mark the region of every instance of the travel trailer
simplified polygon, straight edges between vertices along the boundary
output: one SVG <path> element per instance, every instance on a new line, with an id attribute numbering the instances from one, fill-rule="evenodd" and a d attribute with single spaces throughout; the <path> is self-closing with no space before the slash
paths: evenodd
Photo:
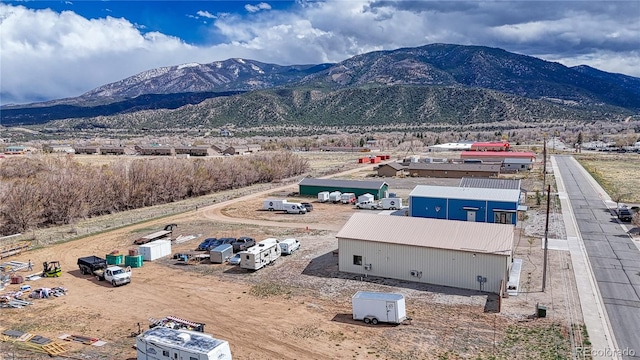
<path id="1" fill-rule="evenodd" d="M 330 193 L 328 191 L 318 192 L 318 201 L 323 203 L 329 201 L 329 195 Z"/>
<path id="2" fill-rule="evenodd" d="M 274 238 L 269 238 L 259 242 L 254 246 L 244 251 L 240 252 L 241 258 L 240 267 L 249 270 L 257 270 L 262 268 L 265 266 L 270 264 L 280 257 L 281 251 L 278 240 Z"/>
<path id="3" fill-rule="evenodd" d="M 210 335 L 199 332 L 158 326 L 150 329 L 136 337 L 137 360 L 168 360 L 181 359 L 204 360 L 232 360 L 230 347 L 227 341 L 214 338 Z"/>

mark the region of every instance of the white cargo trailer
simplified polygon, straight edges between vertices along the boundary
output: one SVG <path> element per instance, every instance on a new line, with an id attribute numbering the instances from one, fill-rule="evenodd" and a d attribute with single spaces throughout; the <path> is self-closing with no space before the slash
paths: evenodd
<path id="1" fill-rule="evenodd" d="M 265 266 L 270 264 L 280 257 L 281 251 L 278 240 L 274 238 L 269 238 L 259 242 L 255 245 L 244 251 L 240 252 L 241 256 L 240 267 L 245 269 L 254 270 L 258 270 Z"/>
<path id="2" fill-rule="evenodd" d="M 159 326 L 148 330 L 136 337 L 137 360 L 169 360 L 180 359 L 203 360 L 232 360 L 229 343 L 224 340 L 213 338 L 211 335 L 198 332 L 180 329 L 175 329 Z"/>
<path id="3" fill-rule="evenodd" d="M 368 201 L 373 202 L 375 199 L 374 195 L 367 193 L 358 197 L 358 203 L 363 203 Z"/>
<path id="4" fill-rule="evenodd" d="M 323 203 L 329 201 L 329 195 L 330 193 L 328 191 L 318 192 L 318 201 Z"/>
<path id="5" fill-rule="evenodd" d="M 210 262 L 219 264 L 223 263 L 233 256 L 233 246 L 230 244 L 223 244 L 216 247 L 210 251 Z"/>
<path id="6" fill-rule="evenodd" d="M 263 206 L 263 210 L 276 211 L 280 211 L 285 210 L 284 207 L 287 202 L 286 200 L 282 199 L 267 199 L 269 200 L 264 200 Z"/>
<path id="7" fill-rule="evenodd" d="M 376 324 L 382 322 L 397 324 L 401 323 L 407 319 L 406 315 L 405 300 L 404 295 L 397 293 L 390 293 L 374 292 L 358 291 L 352 298 L 353 320 L 362 320 L 366 323 Z"/>
<path id="8" fill-rule="evenodd" d="M 341 198 L 341 202 L 344 204 L 355 204 L 356 202 L 356 197 L 354 193 L 342 193 Z"/>
<path id="9" fill-rule="evenodd" d="M 153 261 L 163 257 L 170 256 L 172 251 L 171 248 L 171 240 L 157 240 L 152 242 L 145 244 L 139 246 L 139 254 L 142 255 L 144 261 Z"/>
<path id="10" fill-rule="evenodd" d="M 329 194 L 329 201 L 336 203 L 341 201 L 341 197 L 342 193 L 339 191 L 334 191 Z"/>
<path id="11" fill-rule="evenodd" d="M 383 209 L 388 210 L 397 210 L 402 208 L 402 198 L 383 198 L 381 201 L 382 207 Z"/>

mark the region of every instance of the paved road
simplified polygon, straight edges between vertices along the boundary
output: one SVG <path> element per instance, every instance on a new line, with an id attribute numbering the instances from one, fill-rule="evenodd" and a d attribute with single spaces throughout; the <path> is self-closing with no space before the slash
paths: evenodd
<path id="1" fill-rule="evenodd" d="M 587 254 L 611 325 L 619 354 L 621 359 L 640 359 L 640 251 L 617 221 L 592 183 L 588 176 L 576 161 L 571 156 L 555 156 L 556 159 Z"/>

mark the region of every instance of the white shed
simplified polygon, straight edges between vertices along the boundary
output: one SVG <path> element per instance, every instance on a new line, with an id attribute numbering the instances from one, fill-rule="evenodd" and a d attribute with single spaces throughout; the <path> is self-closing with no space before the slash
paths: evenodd
<path id="1" fill-rule="evenodd" d="M 497 293 L 507 284 L 513 248 L 514 227 L 506 224 L 482 223 L 396 216 L 380 216 L 375 214 L 355 213 L 337 234 L 339 251 L 339 270 L 344 272 L 389 278 Z"/>
<path id="2" fill-rule="evenodd" d="M 140 245 L 139 248 L 140 255 L 142 255 L 144 261 L 153 261 L 158 259 L 164 257 L 171 255 L 171 240 L 157 240 L 146 244 Z"/>

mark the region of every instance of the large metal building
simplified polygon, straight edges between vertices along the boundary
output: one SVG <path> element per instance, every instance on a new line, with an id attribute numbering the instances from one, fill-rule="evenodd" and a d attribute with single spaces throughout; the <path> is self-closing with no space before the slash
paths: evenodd
<path id="1" fill-rule="evenodd" d="M 368 193 L 374 195 L 375 199 L 381 199 L 387 197 L 388 193 L 388 183 L 381 181 L 365 181 L 351 180 L 329 179 L 325 179 L 305 178 L 299 182 L 299 193 L 303 196 L 317 196 L 318 192 L 329 191 L 339 191 L 342 193 L 354 193 L 356 197 L 363 195 Z"/>
<path id="2" fill-rule="evenodd" d="M 514 232 L 513 226 L 501 224 L 477 223 L 359 213 L 355 213 L 337 234 L 339 251 L 339 271 L 363 275 L 375 276 L 497 293 L 507 284 L 512 259 Z"/>
<path id="3" fill-rule="evenodd" d="M 409 196 L 409 214 L 413 217 L 418 217 L 476 222 L 499 223 L 516 225 L 517 221 L 517 213 L 520 208 L 520 199 L 521 191 L 517 189 L 504 189 L 440 186 L 418 185 L 412 191 Z"/>

